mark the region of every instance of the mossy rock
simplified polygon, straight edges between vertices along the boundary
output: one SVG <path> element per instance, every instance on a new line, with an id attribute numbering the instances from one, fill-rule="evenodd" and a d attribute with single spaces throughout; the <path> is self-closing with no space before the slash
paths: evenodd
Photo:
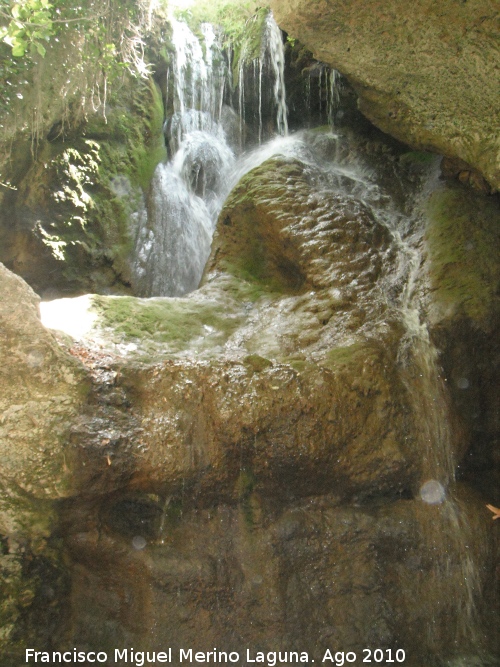
<path id="1" fill-rule="evenodd" d="M 362 290 L 371 290 L 383 267 L 381 255 L 390 242 L 390 236 L 386 228 L 375 219 L 373 214 L 363 202 L 329 192 L 318 192 L 312 187 L 306 167 L 299 160 L 276 157 L 268 160 L 245 175 L 228 197 L 220 215 L 206 272 L 223 271 L 261 286 L 271 293 L 297 295 L 303 294 L 312 288 L 321 289 L 351 284 L 355 280 Z M 349 246 L 349 257 L 345 252 Z"/>
<path id="2" fill-rule="evenodd" d="M 70 127 L 61 122 L 55 123 L 47 137 L 39 141 L 36 156 L 30 151 L 31 137 L 16 147 L 16 158 L 2 178 L 13 183 L 14 190 L 4 189 L 0 222 L 0 228 L 4 236 L 0 259 L 24 278 L 41 294 L 51 297 L 61 294 L 89 292 L 131 293 L 130 256 L 134 234 L 133 225 L 134 213 L 144 208 L 144 200 L 157 165 L 166 155 L 162 130 L 164 114 L 161 92 L 152 79 L 138 81 L 125 75 L 121 95 L 110 95 L 106 115 L 94 114 Z M 118 178 L 128 182 L 127 193 L 118 193 L 113 184 Z"/>
<path id="3" fill-rule="evenodd" d="M 187 298 L 161 298 L 141 299 L 133 297 L 120 297 L 94 296 L 93 308 L 98 314 L 98 328 L 104 330 L 106 337 L 117 343 L 140 341 L 142 352 L 150 350 L 149 344 L 160 345 L 164 351 L 173 353 L 188 349 L 190 346 L 208 348 L 222 344 L 242 322 L 242 314 L 230 300 L 193 299 Z"/>
<path id="4" fill-rule="evenodd" d="M 428 271 L 432 292 L 434 317 L 444 318 L 452 316 L 467 317 L 474 321 L 478 327 L 488 330 L 499 313 L 500 266 L 498 262 L 498 249 L 500 245 L 500 202 L 496 196 L 490 197 L 476 193 L 459 186 L 448 186 L 435 191 L 426 204 L 427 224 L 425 235 L 429 262 Z"/>

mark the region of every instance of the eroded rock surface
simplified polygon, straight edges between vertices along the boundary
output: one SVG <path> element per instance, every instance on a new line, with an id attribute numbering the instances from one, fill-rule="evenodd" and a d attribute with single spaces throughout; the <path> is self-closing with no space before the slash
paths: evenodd
<path id="1" fill-rule="evenodd" d="M 2 547 L 0 553 L 0 652 L 2 664 L 13 664 L 28 638 L 45 644 L 50 636 L 55 637 L 65 582 L 59 549 L 51 542 L 56 522 L 55 500 L 72 494 L 71 486 L 75 471 L 71 467 L 68 448 L 70 430 L 85 401 L 89 386 L 84 368 L 60 347 L 53 335 L 41 325 L 38 310 L 39 298 L 23 280 L 0 265 L 0 384 L 0 539 Z M 41 623 L 40 608 L 51 606 Z"/>
<path id="2" fill-rule="evenodd" d="M 438 5 L 430 0 L 420 0 L 412 4 L 411 11 L 399 0 L 381 3 L 377 0 L 346 2 L 331 0 L 272 0 L 271 5 L 278 24 L 292 36 L 298 38 L 321 60 L 336 68 L 347 77 L 358 93 L 360 107 L 364 114 L 381 129 L 413 146 L 460 158 L 479 170 L 495 189 L 500 188 L 500 148 L 498 137 L 500 98 L 500 58 L 497 42 L 500 25 L 499 5 L 491 0 L 477 0 L 459 3 L 445 0 Z"/>
<path id="3" fill-rule="evenodd" d="M 445 258 L 446 237 L 467 225 L 459 190 L 435 182 L 437 163 L 373 144 L 365 163 L 353 161 L 347 136 L 310 132 L 299 144 L 297 157 L 273 157 L 247 174 L 232 192 L 223 208 L 202 288 L 184 298 L 90 297 L 95 324 L 77 343 L 55 338 L 40 326 L 33 292 L 7 270 L 2 273 L 9 301 L 20 296 L 25 324 L 5 305 L 5 368 L 24 381 L 5 394 L 7 416 L 13 403 L 24 420 L 44 399 L 37 432 L 12 430 L 4 445 L 7 458 L 15 456 L 29 520 L 18 529 L 4 523 L 11 579 L 6 578 L 7 666 L 20 654 L 21 640 L 36 632 L 19 610 L 19 599 L 26 599 L 27 610 L 57 596 L 54 617 L 65 621 L 38 634 L 38 644 L 87 650 L 158 650 L 183 648 L 228 650 L 305 651 L 319 663 L 326 649 L 361 651 L 368 646 L 406 650 L 410 666 L 492 651 L 495 573 L 490 520 L 480 498 L 450 480 L 471 438 L 475 424 L 459 413 L 428 335 L 430 329 L 445 346 L 448 373 L 464 344 L 462 333 L 449 334 L 457 322 L 490 335 L 497 315 L 494 278 L 492 205 L 481 194 L 469 212 L 482 227 L 475 237 L 483 263 L 468 262 L 467 255 Z M 34 542 L 36 516 L 45 521 L 39 549 L 54 574 L 50 591 L 38 589 L 24 572 L 13 543 Z M 419 496 L 424 482 L 440 480 L 443 495 L 429 504 Z M 67 400 L 64 414 L 45 404 L 62 389 Z M 474 386 L 469 394 L 470 412 L 484 402 L 485 391 Z M 419 253 L 424 216 L 428 218 L 425 262 Z M 387 169 L 377 183 L 369 164 L 380 159 Z M 451 263 L 460 274 L 449 287 L 443 267 Z M 29 354 L 36 340 L 43 354 L 35 368 Z M 17 482 L 8 466 L 4 497 Z M 312 159 L 309 142 L 320 151 L 323 169 Z M 49 444 L 55 456 L 39 454 L 38 443 Z M 496 425 L 490 424 L 487 438 L 494 442 Z M 479 624 L 487 608 L 490 620 Z"/>

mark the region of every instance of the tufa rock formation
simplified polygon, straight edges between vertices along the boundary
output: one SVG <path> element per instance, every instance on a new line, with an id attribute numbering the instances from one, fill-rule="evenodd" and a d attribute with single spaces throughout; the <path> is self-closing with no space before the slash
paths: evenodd
<path id="1" fill-rule="evenodd" d="M 500 15 L 498 4 L 492 0 L 444 0 L 437 4 L 431 0 L 418 0 L 412 4 L 411 11 L 399 0 L 361 0 L 347 3 L 335 0 L 271 0 L 271 8 L 280 27 L 311 49 L 317 59 L 324 61 L 344 74 L 358 93 L 360 110 L 380 129 L 417 148 L 459 158 L 478 170 L 496 191 L 500 188 L 500 147 L 498 129 L 500 125 L 500 55 L 496 39 L 500 31 Z"/>

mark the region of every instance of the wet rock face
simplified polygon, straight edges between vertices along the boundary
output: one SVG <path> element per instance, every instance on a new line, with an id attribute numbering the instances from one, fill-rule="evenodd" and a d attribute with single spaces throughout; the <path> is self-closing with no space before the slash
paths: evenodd
<path id="1" fill-rule="evenodd" d="M 206 306 L 211 299 L 211 317 L 201 329 L 196 328 L 175 356 L 142 368 L 125 364 L 113 381 L 124 395 L 125 411 L 101 394 L 97 400 L 99 406 L 73 430 L 73 443 L 79 462 L 81 488 L 101 493 L 127 485 L 143 492 L 166 490 L 176 495 L 187 488 L 199 496 L 233 498 L 241 466 L 247 468 L 256 486 L 277 497 L 333 492 L 339 497 L 410 493 L 422 469 L 415 453 L 412 418 L 407 411 L 408 398 L 402 378 L 394 367 L 400 333 L 397 313 L 382 296 L 387 275 L 395 257 L 390 232 L 359 199 L 316 189 L 305 166 L 298 161 L 275 159 L 252 171 L 233 192 L 222 211 L 204 286 L 190 298 L 155 300 L 158 308 L 163 304 L 167 318 L 173 303 Z M 139 328 L 148 305 L 117 298 L 99 298 L 98 307 L 105 337 L 133 318 Z M 236 323 L 212 348 L 198 348 L 198 340 L 222 325 L 212 314 L 220 310 L 226 322 L 234 315 Z M 190 318 L 180 320 L 179 329 L 186 334 Z M 228 295 L 239 289 L 243 296 L 229 301 Z M 164 359 L 166 344 L 155 348 Z M 106 419 L 116 426 L 105 429 Z"/>
<path id="2" fill-rule="evenodd" d="M 409 207 L 411 196 L 398 210 L 358 164 L 330 176 L 338 187 L 327 187 L 312 162 L 284 157 L 271 159 L 249 173 L 231 193 L 222 212 L 202 288 L 185 298 L 93 297 L 94 329 L 69 351 L 39 324 L 36 297 L 19 278 L 4 270 L 5 371 L 22 382 L 9 384 L 4 413 L 37 418 L 36 430 L 11 428 L 2 450 L 13 462 L 4 485 L 1 521 L 7 552 L 0 565 L 9 574 L 4 621 L 11 626 L 6 667 L 23 655 L 19 638 L 37 637 L 37 646 L 109 651 L 115 648 L 225 650 L 305 651 L 319 663 L 327 649 L 362 652 L 368 646 L 406 650 L 410 667 L 420 667 L 442 656 L 461 656 L 466 646 L 476 655 L 488 643 L 489 625 L 480 630 L 474 619 L 495 608 L 486 591 L 495 589 L 489 516 L 470 492 L 450 487 L 446 501 L 432 506 L 419 498 L 419 488 L 446 460 L 431 449 L 437 441 L 456 462 L 462 457 L 465 431 L 451 404 L 446 384 L 423 337 L 405 321 L 406 254 L 387 221 Z M 463 261 L 453 294 L 443 280 L 443 238 L 463 225 L 442 217 L 451 198 L 458 197 L 457 211 L 464 212 L 456 191 L 445 186 L 430 201 L 434 217 L 428 231 L 427 278 L 417 287 L 433 329 L 447 333 L 457 318 L 467 318 L 488 333 L 495 307 L 494 290 Z M 59 627 L 33 628 L 19 611 L 19 599 L 35 612 L 50 597 Z M 321 145 L 323 158 L 350 151 L 338 136 L 319 134 L 310 139 Z M 43 576 L 26 577 L 21 554 L 36 551 L 44 563 Z M 30 352 L 33 345 L 43 353 L 34 368 Z M 475 238 L 488 248 L 491 228 Z M 382 153 L 384 163 L 400 159 L 388 150 Z M 69 400 L 59 411 L 59 391 Z M 459 353 L 451 346 L 449 365 Z M 418 169 L 404 171 L 417 179 Z M 478 288 L 471 300 L 470 284 Z"/>
<path id="3" fill-rule="evenodd" d="M 39 299 L 24 281 L 0 265 L 0 279 L 2 283 L 2 295 L 0 303 L 2 334 L 0 341 L 1 369 L 4 378 L 0 400 L 2 415 L 0 446 L 4 479 L 14 482 L 23 491 L 39 498 L 55 498 L 68 494 L 69 472 L 64 464 L 65 446 L 70 425 L 85 398 L 85 372 L 75 359 L 64 353 L 53 336 L 41 324 L 38 312 Z"/>
<path id="4" fill-rule="evenodd" d="M 387 229 L 374 219 L 373 214 L 362 201 L 313 188 L 304 166 L 299 161 L 275 159 L 252 171 L 248 178 L 242 179 L 226 202 L 212 247 L 212 261 L 208 263 L 208 269 L 228 267 L 286 293 L 301 293 L 313 289 L 320 290 L 334 286 L 341 289 L 354 284 L 353 302 L 359 293 L 370 289 L 381 275 L 384 253 L 388 249 L 390 237 Z M 348 250 L 350 257 L 349 261 L 344 261 Z"/>
<path id="5" fill-rule="evenodd" d="M 490 602 L 482 595 L 493 580 L 488 521 L 477 499 L 465 491 L 452 493 L 462 498 L 432 507 L 418 497 L 419 488 L 433 469 L 428 440 L 447 439 L 457 461 L 463 450 L 463 429 L 450 407 L 442 377 L 432 377 L 424 351 L 408 347 L 401 315 L 402 288 L 394 239 L 377 212 L 356 198 L 319 190 L 313 171 L 298 160 L 271 159 L 250 173 L 232 193 L 223 210 L 203 286 L 189 298 L 142 301 L 108 297 L 95 300 L 102 347 L 77 351 L 94 378 L 94 392 L 87 411 L 82 411 L 71 434 L 76 493 L 61 504 L 60 528 L 72 569 L 71 609 L 65 642 L 90 649 L 97 642 L 105 651 L 132 644 L 150 651 L 172 646 L 176 665 L 180 646 L 203 650 L 306 650 L 318 663 L 327 649 L 361 651 L 368 646 L 402 648 L 415 667 L 438 656 L 461 655 L 466 645 L 478 653 L 490 630 L 479 631 L 473 620 Z M 128 339 L 141 343 L 151 356 L 127 357 L 123 351 Z M 159 341 L 162 307 L 169 324 L 176 320 L 183 339 L 165 328 Z M 432 431 L 436 409 L 446 426 Z M 219 311 L 233 324 L 223 331 Z M 148 316 L 156 308 L 156 330 Z M 423 643 L 420 628 L 430 628 Z"/>
<path id="6" fill-rule="evenodd" d="M 357 91 L 361 110 L 378 127 L 409 144 L 461 159 L 478 169 L 495 190 L 500 187 L 500 158 L 496 129 L 499 124 L 499 56 L 495 41 L 499 28 L 498 6 L 490 0 L 457 3 L 449 0 L 440 3 L 438 8 L 428 0 L 416 2 L 409 13 L 405 4 L 398 0 L 382 3 L 375 0 L 368 2 L 314 2 L 306 0 L 272 0 L 271 5 L 278 24 L 292 36 L 298 38 L 321 60 L 336 68 L 349 79 Z"/>
<path id="7" fill-rule="evenodd" d="M 453 653 L 458 642 L 476 640 L 470 628 L 460 626 L 461 612 L 474 613 L 473 609 L 460 610 L 453 593 L 463 580 L 463 555 L 453 540 L 452 516 L 442 524 L 439 508 L 428 508 L 418 501 L 401 501 L 393 506 L 373 505 L 362 508 L 340 506 L 330 494 L 286 503 L 261 496 L 243 482 L 241 488 L 247 487 L 236 504 L 221 503 L 209 508 L 193 507 L 187 493 L 183 502 L 165 497 L 156 499 L 157 517 L 151 509 L 156 504 L 152 496 L 113 500 L 111 510 L 103 505 L 87 509 L 84 522 L 69 506 L 65 513 L 68 548 L 74 563 L 73 604 L 81 610 L 74 620 L 72 641 L 83 648 L 98 645 L 112 654 L 115 647 L 135 646 L 150 651 L 173 647 L 173 664 L 179 664 L 179 649 L 237 651 L 245 660 L 247 647 L 255 659 L 256 651 L 305 651 L 319 663 L 328 648 L 333 652 L 345 647 L 363 657 L 366 647 L 402 648 L 406 655 L 405 664 L 416 666 L 438 654 Z M 478 515 L 476 501 L 467 496 L 461 509 L 464 535 L 483 574 L 474 583 L 479 592 L 488 574 L 488 554 L 476 553 L 475 540 L 483 539 L 487 527 Z M 430 627 L 425 643 L 421 640 L 422 627 Z M 449 552 L 436 557 L 437 546 Z M 415 604 L 415 598 L 426 599 L 423 605 Z M 479 597 L 471 599 L 471 606 L 479 604 Z"/>

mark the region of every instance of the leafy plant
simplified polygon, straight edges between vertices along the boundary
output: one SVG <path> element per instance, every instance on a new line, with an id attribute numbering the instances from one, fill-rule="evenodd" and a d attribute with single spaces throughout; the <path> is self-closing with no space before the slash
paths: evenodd
<path id="1" fill-rule="evenodd" d="M 52 13 L 53 7 L 48 0 L 23 0 L 16 2 L 5 0 L 0 0 L 0 17 L 9 22 L 0 28 L 0 38 L 12 48 L 12 55 L 16 57 L 23 57 L 28 49 L 32 54 L 37 53 L 43 57 L 47 51 L 42 41 L 48 41 L 54 33 L 54 25 Z"/>

